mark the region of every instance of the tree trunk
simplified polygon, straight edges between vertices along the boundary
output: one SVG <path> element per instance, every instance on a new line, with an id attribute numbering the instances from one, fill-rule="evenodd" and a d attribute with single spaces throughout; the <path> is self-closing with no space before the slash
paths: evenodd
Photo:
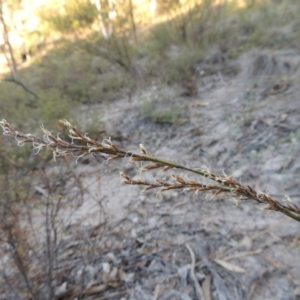
<path id="1" fill-rule="evenodd" d="M 151 7 L 151 11 L 153 16 L 157 15 L 156 14 L 157 6 L 157 1 L 155 0 L 151 0 L 151 5 L 150 3 Z"/>
<path id="2" fill-rule="evenodd" d="M 97 7 L 98 15 L 98 20 L 100 29 L 104 38 L 107 40 L 109 39 L 110 35 L 105 25 L 105 24 L 102 11 L 102 7 L 101 0 L 96 0 L 95 3 L 96 9 Z"/>
<path id="3" fill-rule="evenodd" d="M 135 22 L 134 13 L 133 9 L 132 0 L 129 0 L 129 5 L 130 15 L 132 26 L 133 34 L 134 36 L 135 46 L 138 46 L 138 44 L 137 31 Z"/>
<path id="4" fill-rule="evenodd" d="M 15 59 L 13 51 L 9 38 L 9 33 L 8 28 L 3 15 L 3 2 L 4 1 L 0 0 L 0 21 L 2 25 L 3 29 L 3 37 L 5 45 L 4 53 L 6 51 L 6 47 L 8 49 L 9 57 L 8 61 L 11 71 L 13 79 L 14 78 L 16 78 L 18 72 L 17 68 L 17 64 Z"/>

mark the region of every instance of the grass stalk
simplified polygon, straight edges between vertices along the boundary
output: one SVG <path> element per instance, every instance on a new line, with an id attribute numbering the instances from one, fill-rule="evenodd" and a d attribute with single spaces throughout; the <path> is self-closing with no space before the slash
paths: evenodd
<path id="1" fill-rule="evenodd" d="M 284 204 L 265 193 L 256 191 L 248 185 L 243 185 L 226 175 L 218 175 L 207 170 L 201 169 L 195 169 L 149 155 L 144 146 L 140 144 L 140 153 L 125 150 L 116 145 L 109 139 L 104 139 L 101 143 L 95 140 L 82 133 L 66 120 L 59 121 L 69 129 L 69 135 L 71 142 L 61 139 L 58 134 L 54 137 L 49 131 L 42 127 L 43 137 L 39 137 L 30 133 L 26 134 L 19 132 L 12 127 L 6 120 L 1 120 L 0 125 L 3 130 L 3 134 L 15 137 L 19 147 L 27 143 L 32 143 L 33 148 L 37 153 L 44 148 L 48 148 L 53 151 L 54 159 L 58 156 L 72 155 L 78 159 L 87 155 L 97 156 L 98 155 L 104 155 L 108 161 L 112 159 L 127 158 L 134 162 L 150 162 L 140 170 L 147 171 L 157 169 L 161 169 L 166 172 L 172 169 L 178 169 L 187 171 L 209 179 L 215 184 L 208 184 L 189 179 L 185 179 L 175 174 L 171 174 L 176 183 L 157 179 L 153 182 L 138 179 L 134 179 L 121 172 L 121 176 L 125 184 L 146 186 L 144 191 L 155 189 L 162 191 L 172 190 L 176 189 L 193 191 L 197 193 L 208 191 L 213 191 L 215 196 L 223 193 L 227 193 L 240 200 L 250 199 L 262 204 L 266 204 L 265 210 L 278 211 L 295 220 L 300 222 L 300 207 L 294 203 Z"/>

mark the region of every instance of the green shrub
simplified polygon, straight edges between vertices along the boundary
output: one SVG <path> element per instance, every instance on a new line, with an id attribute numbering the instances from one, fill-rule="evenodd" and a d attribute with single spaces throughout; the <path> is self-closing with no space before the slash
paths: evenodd
<path id="1" fill-rule="evenodd" d="M 94 23 L 97 17 L 97 9 L 94 4 L 87 0 L 67 0 L 64 8 L 64 12 L 57 13 L 57 8 L 52 11 L 45 13 L 41 13 L 42 17 L 48 24 L 50 30 L 59 31 L 57 32 L 66 33 L 71 32 L 78 29 L 87 27 Z"/>
<path id="2" fill-rule="evenodd" d="M 165 89 L 161 89 L 161 90 L 147 96 L 145 98 L 141 97 L 140 109 L 142 114 L 146 117 L 150 119 L 153 123 L 166 124 L 177 125 L 185 122 L 184 115 L 184 105 L 176 104 L 174 99 L 178 98 L 179 90 L 173 87 L 175 89 L 170 91 Z"/>

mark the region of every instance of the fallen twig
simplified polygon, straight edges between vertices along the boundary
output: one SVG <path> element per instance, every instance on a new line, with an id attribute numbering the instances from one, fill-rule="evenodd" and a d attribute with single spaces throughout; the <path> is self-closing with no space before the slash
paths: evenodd
<path id="1" fill-rule="evenodd" d="M 190 245 L 188 244 L 185 245 L 189 252 L 191 257 L 191 264 L 190 271 L 191 279 L 193 280 L 194 286 L 196 292 L 197 298 L 199 300 L 205 299 L 203 293 L 202 289 L 196 277 L 195 272 L 195 264 L 196 260 L 195 259 L 195 255 Z"/>

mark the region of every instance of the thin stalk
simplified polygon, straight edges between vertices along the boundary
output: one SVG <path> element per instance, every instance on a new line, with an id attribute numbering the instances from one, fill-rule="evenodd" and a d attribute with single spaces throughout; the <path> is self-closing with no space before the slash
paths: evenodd
<path id="1" fill-rule="evenodd" d="M 78 159 L 87 155 L 103 155 L 107 157 L 107 161 L 112 159 L 129 158 L 134 162 L 149 162 L 150 164 L 141 168 L 145 171 L 161 168 L 165 171 L 172 169 L 178 169 L 187 171 L 209 179 L 218 184 L 205 184 L 194 180 L 184 179 L 177 175 L 171 174 L 177 183 L 175 184 L 158 179 L 153 183 L 142 180 L 132 179 L 122 172 L 121 175 L 125 184 L 136 185 L 143 185 L 146 187 L 145 191 L 156 188 L 160 188 L 162 192 L 173 189 L 186 189 L 197 192 L 214 191 L 215 195 L 228 192 L 238 199 L 252 199 L 259 203 L 267 205 L 266 210 L 278 211 L 295 220 L 300 222 L 300 207 L 293 203 L 287 204 L 283 204 L 269 195 L 261 192 L 256 191 L 248 185 L 243 185 L 226 175 L 221 176 L 207 170 L 190 168 L 179 164 L 149 155 L 143 145 L 140 145 L 140 153 L 136 153 L 131 151 L 126 151 L 115 144 L 110 139 L 106 139 L 101 142 L 92 139 L 85 134 L 80 133 L 72 124 L 65 120 L 60 121 L 69 128 L 69 137 L 73 141 L 69 142 L 51 134 L 48 130 L 42 128 L 44 135 L 42 138 L 36 136 L 32 134 L 24 134 L 17 131 L 6 121 L 2 120 L 0 124 L 3 130 L 4 135 L 10 135 L 15 137 L 20 147 L 25 143 L 32 143 L 33 147 L 37 154 L 41 149 L 47 147 L 53 151 L 54 157 L 73 154 Z"/>

